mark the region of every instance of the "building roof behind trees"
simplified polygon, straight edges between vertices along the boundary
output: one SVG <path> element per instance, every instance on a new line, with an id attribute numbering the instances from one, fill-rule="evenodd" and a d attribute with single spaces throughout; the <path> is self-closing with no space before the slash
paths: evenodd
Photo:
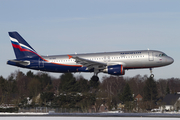
<path id="1" fill-rule="evenodd" d="M 163 104 L 168 105 L 174 105 L 179 98 L 180 98 L 180 94 L 167 94 L 164 98 L 162 102 Z"/>

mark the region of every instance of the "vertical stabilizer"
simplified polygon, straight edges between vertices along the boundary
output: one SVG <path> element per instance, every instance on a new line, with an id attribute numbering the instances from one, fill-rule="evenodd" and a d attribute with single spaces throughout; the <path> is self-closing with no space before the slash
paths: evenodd
<path id="1" fill-rule="evenodd" d="M 19 32 L 9 32 L 9 34 L 13 48 L 17 59 L 30 58 L 37 56 L 39 56 L 35 50 L 17 33 Z"/>

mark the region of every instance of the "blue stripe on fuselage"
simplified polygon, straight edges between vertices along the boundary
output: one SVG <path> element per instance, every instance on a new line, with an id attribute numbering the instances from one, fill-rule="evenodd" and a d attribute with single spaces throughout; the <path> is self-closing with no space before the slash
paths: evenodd
<path id="1" fill-rule="evenodd" d="M 43 65 L 42 65 L 37 68 L 34 69 L 43 71 L 54 72 L 58 72 L 62 73 L 67 72 L 77 72 L 77 69 L 82 67 L 76 66 L 68 66 L 60 65 L 48 62 L 44 61 Z M 28 67 L 32 69 L 33 66 L 29 65 L 31 66 Z"/>

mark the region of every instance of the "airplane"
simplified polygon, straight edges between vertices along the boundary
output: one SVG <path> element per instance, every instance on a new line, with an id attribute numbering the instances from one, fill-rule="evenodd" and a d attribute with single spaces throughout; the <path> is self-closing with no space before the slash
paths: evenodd
<path id="1" fill-rule="evenodd" d="M 152 74 L 152 68 L 160 67 L 172 64 L 174 61 L 174 59 L 168 56 L 163 52 L 155 50 L 144 50 L 126 51 L 108 52 L 94 53 L 80 54 L 74 53 L 76 54 L 59 55 L 45 56 L 41 56 L 22 38 L 18 32 L 9 32 L 10 39 L 13 47 L 16 58 L 17 59 L 9 60 L 8 59 L 7 64 L 14 66 L 25 68 L 42 71 L 62 73 L 71 72 L 75 73 L 76 72 L 92 72 L 94 73 L 93 77 L 99 80 L 98 75 L 98 73 L 102 72 L 105 73 L 112 75 L 117 75 L 117 76 L 125 74 L 125 70 L 134 69 L 142 69 L 146 68 L 150 69 L 151 77 L 154 77 L 154 74 Z"/>

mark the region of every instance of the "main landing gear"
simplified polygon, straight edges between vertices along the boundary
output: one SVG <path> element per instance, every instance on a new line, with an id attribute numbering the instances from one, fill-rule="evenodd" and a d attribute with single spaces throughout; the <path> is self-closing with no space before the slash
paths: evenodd
<path id="1" fill-rule="evenodd" d="M 154 74 L 152 74 L 152 68 L 150 68 L 150 73 L 151 73 L 150 77 L 153 78 L 154 78 Z"/>
<path id="2" fill-rule="evenodd" d="M 99 77 L 95 75 L 93 75 L 91 79 L 94 81 L 99 81 Z"/>
<path id="3" fill-rule="evenodd" d="M 95 71 L 94 74 L 91 79 L 96 80 L 94 81 L 99 81 L 99 77 L 97 76 L 99 72 Z"/>

